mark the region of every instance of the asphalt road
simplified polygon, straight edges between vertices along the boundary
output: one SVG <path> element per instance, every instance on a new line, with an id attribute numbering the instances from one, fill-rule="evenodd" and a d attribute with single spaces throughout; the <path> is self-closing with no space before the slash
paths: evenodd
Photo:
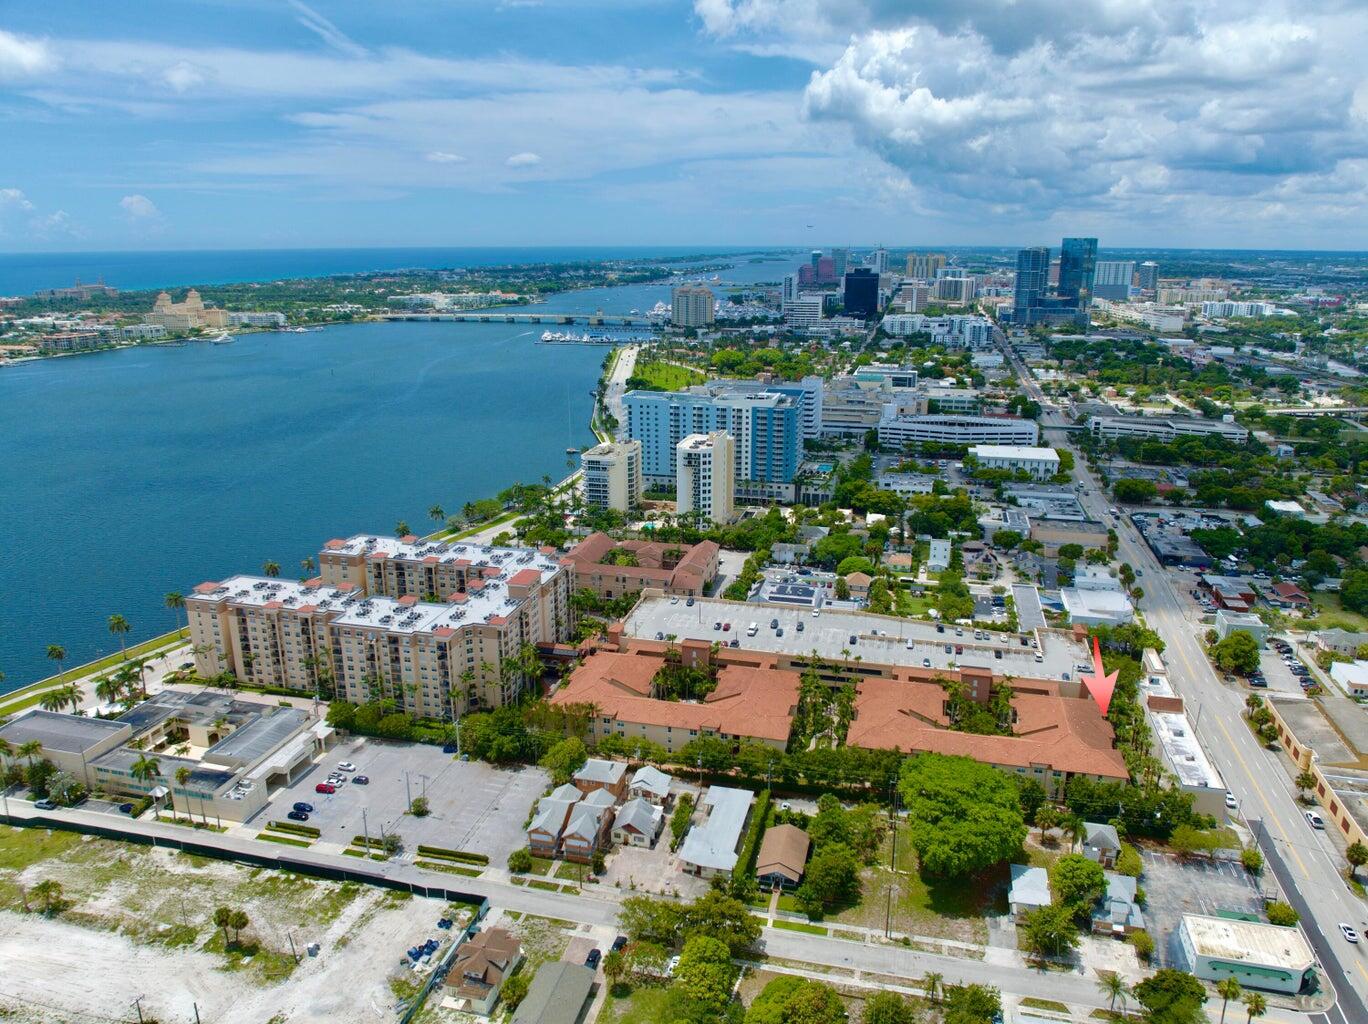
<path id="1" fill-rule="evenodd" d="M 1368 1009 L 1363 994 L 1368 991 L 1368 966 L 1362 946 L 1344 942 L 1336 925 L 1349 922 L 1362 933 L 1368 926 L 1368 908 L 1349 890 L 1341 873 L 1344 866 L 1329 839 L 1308 826 L 1280 754 L 1263 748 L 1243 721 L 1244 693 L 1221 683 L 1207 659 L 1197 636 L 1198 629 L 1166 569 L 1162 567 L 1127 518 L 1118 520 L 1119 558 L 1144 571 L 1141 607 L 1147 622 L 1165 641 L 1164 657 L 1172 683 L 1187 702 L 1199 736 L 1246 815 L 1260 819 L 1260 841 L 1275 850 L 1287 869 L 1281 881 L 1289 899 L 1303 901 L 1302 922 L 1314 947 L 1323 957 L 1338 1000 L 1338 1010 L 1349 1022 L 1368 1022 Z M 1047 404 L 1041 389 L 1014 353 L 1007 353 L 1029 397 L 1042 404 L 1041 429 L 1053 432 L 1050 443 L 1075 450 L 1075 476 L 1085 487 L 1079 498 L 1096 519 L 1109 520 L 1109 500 L 1064 430 L 1065 418 Z"/>

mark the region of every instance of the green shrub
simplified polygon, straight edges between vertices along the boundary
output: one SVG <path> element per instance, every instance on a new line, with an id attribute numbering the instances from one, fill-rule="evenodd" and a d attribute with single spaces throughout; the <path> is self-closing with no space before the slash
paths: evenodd
<path id="1" fill-rule="evenodd" d="M 760 843 L 767 826 L 771 801 L 771 794 L 768 789 L 761 792 L 758 796 L 747 833 L 740 850 L 737 861 L 738 873 L 748 877 L 753 874 Z"/>
<path id="2" fill-rule="evenodd" d="M 1266 913 L 1270 924 L 1287 927 L 1295 926 L 1299 920 L 1299 913 L 1284 901 L 1273 901 L 1266 906 Z"/>
<path id="3" fill-rule="evenodd" d="M 485 866 L 489 865 L 490 859 L 486 854 L 457 850 L 420 844 L 417 848 L 418 855 L 428 858 L 474 864 Z"/>
<path id="4" fill-rule="evenodd" d="M 515 873 L 526 873 L 531 871 L 533 864 L 532 854 L 528 848 L 524 847 L 512 851 L 508 858 L 508 871 Z"/>
<path id="5" fill-rule="evenodd" d="M 1151 960 L 1155 947 L 1154 939 L 1145 930 L 1140 930 L 1131 934 L 1128 940 L 1135 949 L 1137 956 L 1147 963 Z"/>
<path id="6" fill-rule="evenodd" d="M 312 826 L 292 822 L 270 821 L 266 827 L 270 830 L 289 833 L 314 838 L 320 838 L 321 830 Z"/>
<path id="7" fill-rule="evenodd" d="M 1136 878 L 1142 874 L 1142 860 L 1137 850 L 1132 845 L 1123 842 L 1116 863 L 1116 871 L 1121 874 Z"/>

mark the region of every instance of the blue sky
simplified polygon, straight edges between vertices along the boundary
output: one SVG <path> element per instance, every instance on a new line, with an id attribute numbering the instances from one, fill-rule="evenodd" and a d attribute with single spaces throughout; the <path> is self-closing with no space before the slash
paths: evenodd
<path id="1" fill-rule="evenodd" d="M 301 0 L 8 4 L 0 12 L 0 250 L 508 244 L 1017 244 L 1091 233 L 1112 245 L 1362 248 L 1368 223 L 1368 20 L 1352 0 L 1307 5 L 1271 0 L 537 0 L 304 4 Z"/>

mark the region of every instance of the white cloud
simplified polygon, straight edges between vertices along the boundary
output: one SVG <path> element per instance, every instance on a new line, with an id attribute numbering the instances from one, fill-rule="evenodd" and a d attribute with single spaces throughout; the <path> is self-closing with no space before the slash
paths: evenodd
<path id="1" fill-rule="evenodd" d="M 161 80 L 176 93 L 182 93 L 201 85 L 205 83 L 209 77 L 205 70 L 186 60 L 181 60 L 167 68 L 161 73 Z"/>
<path id="2" fill-rule="evenodd" d="M 454 153 L 438 150 L 434 150 L 426 154 L 425 159 L 430 162 L 440 164 L 449 164 L 465 162 L 465 157 Z"/>
<path id="3" fill-rule="evenodd" d="M 1297 181 L 1332 174 L 1344 162 L 1368 158 L 1368 132 L 1360 54 L 1368 49 L 1368 23 L 1345 2 L 1311 10 L 1284 0 L 1084 0 L 1080 3 L 1026 0 L 1005 7 L 996 0 L 929 0 L 914 7 L 894 0 L 696 0 L 695 9 L 706 31 L 738 47 L 791 49 L 844 39 L 841 56 L 813 74 L 803 94 L 803 115 L 812 122 L 847 127 L 857 143 L 902 172 L 931 205 L 949 208 L 969 202 L 1029 225 L 1063 214 L 1129 223 L 1163 214 L 1206 222 L 1264 200 L 1294 223 Z"/>
<path id="4" fill-rule="evenodd" d="M 11 210 L 18 210 L 24 212 L 32 212 L 35 208 L 33 203 L 29 201 L 22 190 L 15 188 L 0 188 L 0 211 Z"/>
<path id="5" fill-rule="evenodd" d="M 152 201 L 144 195 L 138 194 L 125 195 L 119 202 L 119 205 L 131 220 L 137 222 L 144 222 L 159 219 L 161 215 L 160 211 Z"/>
<path id="6" fill-rule="evenodd" d="M 299 0 L 288 0 L 290 6 L 298 12 L 297 22 L 317 35 L 326 43 L 345 55 L 355 58 L 363 58 L 367 56 L 366 49 L 353 41 L 334 24 L 325 17 Z"/>
<path id="7" fill-rule="evenodd" d="M 56 60 L 47 44 L 43 41 L 25 38 L 0 29 L 0 79 L 33 75 L 46 71 L 56 66 Z"/>
<path id="8" fill-rule="evenodd" d="M 520 152 L 509 157 L 505 162 L 507 166 L 513 168 L 534 166 L 541 163 L 542 159 L 537 153 L 531 152 Z"/>

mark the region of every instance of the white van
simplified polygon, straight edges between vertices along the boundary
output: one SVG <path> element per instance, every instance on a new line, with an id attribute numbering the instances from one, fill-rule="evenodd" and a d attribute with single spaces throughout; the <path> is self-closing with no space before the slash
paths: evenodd
<path id="1" fill-rule="evenodd" d="M 751 622 L 748 627 L 747 632 L 747 636 L 753 637 L 758 633 L 759 625 L 757 622 Z"/>

